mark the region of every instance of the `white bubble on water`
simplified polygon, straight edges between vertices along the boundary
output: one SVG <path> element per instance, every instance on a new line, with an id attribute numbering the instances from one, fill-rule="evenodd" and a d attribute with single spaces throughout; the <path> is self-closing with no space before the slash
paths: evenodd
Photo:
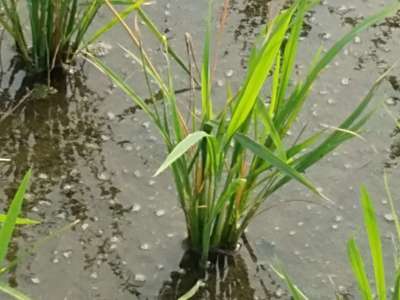
<path id="1" fill-rule="evenodd" d="M 141 209 L 141 205 L 136 203 L 135 203 L 132 208 L 132 212 L 139 212 Z"/>
<path id="2" fill-rule="evenodd" d="M 138 282 L 142 282 L 141 283 L 145 282 L 147 278 L 146 277 L 145 275 L 138 273 L 139 274 L 135 274 L 134 280 Z"/>
<path id="3" fill-rule="evenodd" d="M 140 245 L 140 249 L 146 251 L 150 250 L 150 245 L 148 243 L 144 243 Z"/>
<path id="4" fill-rule="evenodd" d="M 341 84 L 344 85 L 345 85 L 345 86 L 350 84 L 350 79 L 346 77 L 344 77 L 343 79 L 342 77 Z"/>
<path id="5" fill-rule="evenodd" d="M 166 210 L 161 209 L 159 211 L 158 209 L 155 213 L 157 217 L 159 217 L 164 216 L 166 212 L 164 211 Z"/>
<path id="6" fill-rule="evenodd" d="M 37 284 L 39 284 L 41 282 L 39 278 L 37 277 L 32 277 L 31 279 L 32 283 Z"/>

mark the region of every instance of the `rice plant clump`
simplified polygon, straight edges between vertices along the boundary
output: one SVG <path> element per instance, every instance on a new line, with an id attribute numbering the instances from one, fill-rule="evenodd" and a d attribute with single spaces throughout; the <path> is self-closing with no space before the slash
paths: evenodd
<path id="1" fill-rule="evenodd" d="M 338 53 L 362 31 L 395 11 L 400 7 L 398 2 L 374 15 L 366 18 L 340 39 L 326 52 L 318 51 L 307 73 L 301 81 L 291 86 L 293 80 L 299 41 L 305 15 L 316 1 L 296 0 L 294 4 L 269 22 L 257 39 L 248 61 L 247 74 L 239 89 L 235 92 L 228 88 L 225 101 L 215 100 L 212 92 L 213 82 L 213 65 L 211 51 L 211 21 L 208 22 L 202 65 L 200 72 L 201 90 L 198 102 L 195 95 L 192 103 L 180 103 L 174 89 L 172 70 L 166 80 L 152 63 L 140 40 L 139 29 L 124 25 L 137 46 L 139 54 L 126 50 L 143 68 L 151 99 L 156 99 L 149 82 L 155 82 L 163 95 L 163 100 L 159 105 L 141 96 L 115 72 L 101 61 L 92 56 L 91 60 L 95 66 L 110 77 L 148 116 L 159 130 L 169 154 L 156 175 L 170 167 L 174 178 L 179 199 L 186 220 L 188 236 L 192 249 L 201 254 L 201 262 L 205 263 L 210 253 L 221 251 L 225 253 L 235 249 L 240 238 L 251 221 L 259 212 L 261 206 L 270 196 L 292 180 L 297 181 L 317 194 L 323 196 L 315 186 L 304 174 L 307 169 L 318 162 L 337 147 L 357 134 L 372 113 L 366 109 L 384 76 L 379 79 L 366 96 L 349 116 L 331 132 L 325 130 L 304 138 L 302 133 L 293 141 L 287 141 L 287 136 L 307 100 L 314 82 Z M 169 46 L 164 38 L 165 57 L 169 65 Z M 217 104 L 224 102 L 223 108 L 216 110 Z M 266 86 L 270 87 L 265 95 Z M 189 117 L 185 119 L 189 108 Z"/>
<path id="2" fill-rule="evenodd" d="M 11 0 L 0 0 L 0 24 L 14 39 L 16 48 L 25 64 L 31 67 L 32 71 L 38 73 L 51 70 L 70 60 L 80 46 L 87 31 L 103 2 L 103 0 L 95 0 L 84 2 L 77 0 L 27 0 L 23 1 Z M 30 35 L 26 32 L 25 28 L 29 24 Z"/>

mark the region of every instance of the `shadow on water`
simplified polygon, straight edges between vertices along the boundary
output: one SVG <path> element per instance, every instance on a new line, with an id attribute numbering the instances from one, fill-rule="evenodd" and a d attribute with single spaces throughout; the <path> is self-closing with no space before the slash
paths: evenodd
<path id="1" fill-rule="evenodd" d="M 237 27 L 235 31 L 235 37 L 236 41 L 239 37 L 245 38 L 248 37 L 253 36 L 255 32 L 261 25 L 265 25 L 267 21 L 270 16 L 270 6 L 273 1 L 269 0 L 252 0 L 246 1 L 243 5 L 242 1 L 231 1 L 231 10 L 239 14 L 241 18 Z M 282 2 L 281 0 L 277 2 Z"/>
<path id="2" fill-rule="evenodd" d="M 163 300 L 175 300 L 193 287 L 199 279 L 203 280 L 205 284 L 196 294 L 192 299 L 197 300 L 203 299 L 212 300 L 251 300 L 260 298 L 256 294 L 256 284 L 260 285 L 259 290 L 263 291 L 262 299 L 275 299 L 282 298 L 284 293 L 280 286 L 264 267 L 256 265 L 256 269 L 257 273 L 252 275 L 249 268 L 253 268 L 249 264 L 244 257 L 246 253 L 239 253 L 235 256 L 217 255 L 212 258 L 210 266 L 206 271 L 198 267 L 198 256 L 192 252 L 188 251 L 184 253 L 179 266 L 179 270 L 175 271 L 170 274 L 170 279 L 165 282 L 160 290 L 158 299 Z M 253 261 L 250 264 L 257 263 Z"/>
<path id="3" fill-rule="evenodd" d="M 22 177 L 27 168 L 33 168 L 35 173 L 40 180 L 39 184 L 33 184 L 31 190 L 35 193 L 41 191 L 43 195 L 48 192 L 51 187 L 58 184 L 60 179 L 66 180 L 68 176 L 76 167 L 78 157 L 90 163 L 90 158 L 96 156 L 101 153 L 101 132 L 104 122 L 96 116 L 96 107 L 93 103 L 97 95 L 85 87 L 83 83 L 85 78 L 79 75 L 69 77 L 62 76 L 53 82 L 54 92 L 50 92 L 42 82 L 28 76 L 24 77 L 18 89 L 13 93 L 6 89 L 0 95 L 0 106 L 1 116 L 7 115 L 0 124 L 0 131 L 1 155 L 10 159 L 10 164 L 2 166 L 0 177 L 17 180 Z M 8 86 L 14 86 L 14 75 L 10 75 Z M 11 192 L 6 196 L 12 196 Z M 21 72 L 17 69 L 15 73 Z M 18 101 L 25 101 L 19 104 Z"/>
<path id="4" fill-rule="evenodd" d="M 244 1 L 232 0 L 230 3 L 230 10 L 241 17 L 234 31 L 234 37 L 235 41 L 239 40 L 243 43 L 241 50 L 246 53 L 245 57 L 247 57 L 247 51 L 253 47 L 254 38 L 262 27 L 268 23 L 268 21 L 276 16 L 282 8 L 286 7 L 290 4 L 291 0 L 250 0 Z M 310 10 L 306 16 L 303 29 L 301 35 L 302 39 L 307 37 L 312 28 L 310 21 L 316 11 Z M 242 58 L 241 63 L 242 67 L 246 68 L 246 60 Z"/>
<path id="5" fill-rule="evenodd" d="M 108 130 L 105 118 L 98 111 L 98 104 L 104 99 L 86 87 L 86 77 L 81 73 L 65 76 L 57 76 L 52 84 L 54 92 L 46 88 L 43 81 L 25 75 L 15 64 L 6 76 L 0 76 L 0 87 L 6 86 L 0 93 L 0 157 L 8 158 L 11 162 L 0 165 L 0 181 L 4 187 L 1 198 L 10 199 L 15 192 L 19 181 L 28 168 L 32 168 L 34 173 L 29 192 L 26 196 L 23 213 L 41 221 L 42 225 L 35 227 L 32 232 L 29 227 L 16 232 L 16 236 L 31 244 L 48 236 L 50 230 L 60 228 L 76 220 L 94 220 L 96 213 L 90 203 L 100 199 L 112 199 L 120 192 L 113 184 L 111 176 L 107 174 L 102 146 L 107 137 Z M 122 213 L 111 204 L 108 208 L 113 216 L 113 234 L 119 232 L 118 217 L 114 212 L 120 216 Z M 8 257 L 10 262 L 17 257 L 19 246 L 15 239 Z M 10 276 L 9 282 L 13 286 L 17 286 L 15 267 Z M 83 252 L 90 240 L 81 237 L 81 243 Z M 5 209 L 8 201 L 0 203 L 0 208 Z M 106 241 L 110 239 L 106 237 L 102 237 Z"/>

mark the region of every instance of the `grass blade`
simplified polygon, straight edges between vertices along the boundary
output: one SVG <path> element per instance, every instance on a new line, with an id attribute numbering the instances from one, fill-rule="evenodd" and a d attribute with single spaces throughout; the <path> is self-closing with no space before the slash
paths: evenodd
<path id="1" fill-rule="evenodd" d="M 373 295 L 371 289 L 365 269 L 363 260 L 357 245 L 354 239 L 348 241 L 347 249 L 348 255 L 353 272 L 358 284 L 363 300 L 373 300 Z"/>
<path id="2" fill-rule="evenodd" d="M 201 80 L 202 84 L 201 88 L 202 100 L 202 107 L 203 117 L 204 121 L 208 121 L 212 117 L 212 113 L 213 109 L 212 110 L 211 89 L 211 80 L 210 76 L 211 71 L 210 52 L 211 27 L 212 11 L 212 2 L 213 1 L 209 0 L 209 14 L 207 23 L 207 27 L 204 45 L 203 54 L 203 59 L 201 75 Z"/>
<path id="3" fill-rule="evenodd" d="M 146 13 L 140 8 L 138 8 L 138 14 L 147 27 L 154 35 L 159 41 L 160 43 L 164 43 L 165 41 L 165 36 L 159 31 L 157 27 Z M 167 44 L 169 54 L 184 71 L 190 76 L 192 76 L 192 73 L 177 53 L 168 45 Z M 196 84 L 199 84 L 196 78 L 192 78 Z"/>
<path id="4" fill-rule="evenodd" d="M 295 285 L 287 274 L 283 271 L 279 271 L 273 266 L 271 266 L 272 269 L 277 275 L 279 277 L 283 280 L 284 280 L 288 288 L 293 300 L 308 300 L 308 297 Z"/>
<path id="5" fill-rule="evenodd" d="M 31 298 L 25 295 L 19 291 L 1 282 L 0 283 L 0 291 L 1 291 L 6 294 L 7 294 L 17 300 L 31 300 Z"/>
<path id="6" fill-rule="evenodd" d="M 249 77 L 242 92 L 241 93 L 233 113 L 232 118 L 228 126 L 226 140 L 229 141 L 235 133 L 247 120 L 255 104 L 269 74 L 275 62 L 289 25 L 290 19 L 293 13 L 293 9 L 285 12 L 282 16 L 280 21 L 276 26 L 277 29 L 270 39 L 264 41 L 264 46 L 260 53 L 252 64 L 254 66 L 249 73 Z"/>
<path id="7" fill-rule="evenodd" d="M 18 216 L 22 208 L 22 204 L 24 199 L 24 197 L 31 175 L 31 170 L 29 170 L 24 177 L 12 201 L 9 209 L 7 215 L 6 219 L 0 231 L 0 264 L 2 264 L 6 256 L 8 249 L 9 244 L 17 221 Z"/>
<path id="8" fill-rule="evenodd" d="M 153 176 L 157 176 L 171 165 L 190 149 L 190 148 L 196 144 L 201 140 L 204 138 L 209 136 L 210 135 L 205 132 L 201 131 L 197 131 L 189 135 L 179 143 L 167 157 L 160 167 Z"/>
<path id="9" fill-rule="evenodd" d="M 82 47 L 83 48 L 84 48 L 96 41 L 96 40 L 106 32 L 113 28 L 114 26 L 120 22 L 120 19 L 116 17 L 114 17 L 114 18 L 95 32 Z M 136 10 L 141 7 L 141 6 L 145 0 L 138 0 L 133 4 L 124 9 L 123 11 L 119 13 L 120 18 L 124 19 L 132 12 Z"/>
<path id="10" fill-rule="evenodd" d="M 282 128 L 282 132 L 285 132 L 289 128 L 296 118 L 302 107 L 311 87 L 318 76 L 348 43 L 352 41 L 355 37 L 363 31 L 384 18 L 396 12 L 400 7 L 400 3 L 395 3 L 386 7 L 378 13 L 368 17 L 353 28 L 350 32 L 345 35 L 329 49 L 326 53 L 311 70 L 305 80 L 304 84 L 300 85 L 300 89 L 295 91 L 289 98 L 286 104 L 278 116 L 278 124 L 286 124 Z"/>
<path id="11" fill-rule="evenodd" d="M 24 218 L 17 218 L 16 223 L 16 225 L 34 225 L 41 224 L 39 223 L 41 222 L 30 219 Z M 7 215 L 0 214 L 0 223 L 4 223 L 6 221 Z"/>
<path id="12" fill-rule="evenodd" d="M 371 199 L 368 192 L 365 187 L 361 187 L 361 202 L 363 210 L 364 218 L 364 224 L 367 232 L 369 243 L 370 250 L 373 263 L 376 285 L 376 293 L 379 300 L 386 300 L 386 292 L 384 264 L 380 234 L 375 212 Z"/>
<path id="13" fill-rule="evenodd" d="M 398 215 L 396 212 L 396 208 L 395 207 L 393 198 L 392 194 L 390 190 L 389 183 L 386 172 L 384 174 L 384 183 L 385 189 L 387 196 L 391 209 L 391 213 L 395 223 L 396 230 L 398 241 L 399 243 L 400 241 L 400 223 Z"/>
<path id="14" fill-rule="evenodd" d="M 280 159 L 273 153 L 267 148 L 260 144 L 255 142 L 247 136 L 240 134 L 236 134 L 234 138 L 244 147 L 251 151 L 257 156 L 269 164 L 273 165 L 275 167 L 281 172 L 291 178 L 296 180 L 311 190 L 315 193 L 321 196 L 326 199 L 307 178 L 293 168 L 284 161 Z"/>

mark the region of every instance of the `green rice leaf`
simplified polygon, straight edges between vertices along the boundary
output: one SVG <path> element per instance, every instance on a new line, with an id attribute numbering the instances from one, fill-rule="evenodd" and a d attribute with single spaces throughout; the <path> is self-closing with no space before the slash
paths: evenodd
<path id="1" fill-rule="evenodd" d="M 316 147 L 303 155 L 296 160 L 294 167 L 298 172 L 303 172 L 315 164 L 335 149 L 346 141 L 355 136 L 341 131 L 335 131 L 326 138 Z M 357 132 L 362 125 L 368 120 L 372 113 L 370 112 L 366 113 L 366 109 L 373 99 L 376 92 L 388 74 L 392 71 L 392 67 L 380 76 L 357 107 L 351 113 L 338 127 L 347 130 Z M 276 190 L 282 186 L 289 182 L 290 178 L 286 177 L 277 182 L 272 190 Z M 292 149 L 288 149 L 288 156 L 291 157 L 292 153 Z M 314 143 L 318 140 L 314 139 L 310 142 Z M 307 145 L 311 147 L 311 144 Z M 292 147 L 296 148 L 297 146 Z"/>
<path id="2" fill-rule="evenodd" d="M 137 11 L 139 16 L 146 25 L 146 26 L 153 34 L 159 41 L 160 43 L 164 43 L 165 41 L 165 35 L 164 35 L 159 31 L 157 27 L 151 19 L 144 11 L 140 6 Z M 193 76 L 190 74 L 192 74 L 188 67 L 185 64 L 180 56 L 168 45 L 167 44 L 167 49 L 169 54 L 184 71 L 190 76 Z M 198 81 L 194 78 L 193 79 L 198 85 Z"/>
<path id="3" fill-rule="evenodd" d="M 197 131 L 189 135 L 179 143 L 167 157 L 166 159 L 154 175 L 155 176 L 159 175 L 161 173 L 177 160 L 183 155 L 193 146 L 203 139 L 204 138 L 209 136 L 210 135 L 203 131 Z"/>
<path id="4" fill-rule="evenodd" d="M 31 300 L 31 298 L 25 295 L 19 291 L 1 282 L 0 283 L 0 291 L 6 294 L 7 294 L 17 300 Z"/>
<path id="5" fill-rule="evenodd" d="M 149 105 L 139 96 L 136 93 L 122 78 L 104 63 L 99 59 L 95 57 L 89 53 L 85 53 L 87 56 L 89 62 L 103 73 L 109 77 L 116 85 L 120 87 L 120 89 L 128 95 L 133 102 L 133 103 L 137 105 L 152 118 L 155 123 L 157 124 L 156 118 Z"/>
<path id="6" fill-rule="evenodd" d="M 400 7 L 400 3 L 395 3 L 386 7 L 378 13 L 366 18 L 345 35 L 329 49 L 323 57 L 315 64 L 306 78 L 304 84 L 300 85 L 300 89 L 296 89 L 292 94 L 284 107 L 278 116 L 278 123 L 281 124 L 286 123 L 282 130 L 284 133 L 291 126 L 301 109 L 313 84 L 319 75 L 328 65 L 344 47 L 363 31 L 384 18 L 396 12 Z"/>
<path id="7" fill-rule="evenodd" d="M 2 264 L 6 256 L 11 238 L 17 221 L 18 216 L 21 211 L 25 193 L 31 176 L 31 170 L 29 170 L 24 177 L 12 201 L 6 217 L 5 221 L 0 231 L 0 264 Z"/>
<path id="8" fill-rule="evenodd" d="M 291 279 L 287 274 L 287 273 L 283 271 L 279 271 L 273 266 L 271 266 L 272 269 L 277 275 L 279 277 L 283 280 L 284 280 L 288 288 L 290 293 L 293 298 L 293 300 L 308 300 L 309 298 L 293 283 Z"/>
<path id="9" fill-rule="evenodd" d="M 268 76 L 275 62 L 287 30 L 293 10 L 289 10 L 282 14 L 281 21 L 276 26 L 276 30 L 269 39 L 264 41 L 265 45 L 253 63 L 254 66 L 251 71 L 248 79 L 239 98 L 227 130 L 226 139 L 228 142 L 240 127 L 246 122 L 254 106 Z"/>
<path id="10" fill-rule="evenodd" d="M 262 123 L 263 122 L 266 133 L 270 136 L 273 141 L 279 155 L 279 158 L 283 160 L 283 161 L 287 161 L 287 158 L 286 151 L 278 131 L 277 130 L 264 104 L 261 100 L 258 103 L 258 108 L 257 112 L 259 113 Z"/>
<path id="11" fill-rule="evenodd" d="M 276 168 L 281 172 L 291 178 L 296 180 L 318 195 L 326 199 L 307 178 L 293 168 L 288 164 L 280 159 L 266 147 L 254 141 L 248 137 L 244 135 L 240 134 L 236 134 L 234 138 L 244 147 L 252 151 L 255 155 Z"/>
<path id="12" fill-rule="evenodd" d="M 211 29 L 212 11 L 212 0 L 209 0 L 209 14 L 207 23 L 207 27 L 204 45 L 203 54 L 203 59 L 201 75 L 201 80 L 202 84 L 201 88 L 202 100 L 202 107 L 203 117 L 205 121 L 209 121 L 212 116 L 213 107 L 212 109 L 211 88 L 211 73 L 210 50 Z"/>
<path id="13" fill-rule="evenodd" d="M 393 295 L 392 300 L 400 300 L 400 270 L 398 270 L 396 276 L 395 282 L 394 291 Z"/>
<path id="14" fill-rule="evenodd" d="M 100 37 L 105 33 L 111 29 L 117 24 L 119 24 L 119 18 L 115 17 L 114 18 L 95 32 L 88 40 L 84 45 L 83 48 L 97 40 Z M 119 16 L 123 19 L 130 15 L 130 13 L 136 10 L 141 7 L 141 6 L 145 0 L 139 0 L 137 1 L 126 8 L 121 12 L 120 11 Z"/>
<path id="15" fill-rule="evenodd" d="M 400 224 L 399 217 L 397 213 L 396 208 L 394 204 L 394 200 L 389 186 L 389 183 L 386 172 L 384 174 L 384 184 L 387 197 L 388 198 L 391 209 L 391 213 L 393 217 L 395 224 L 398 242 L 400 243 Z"/>
<path id="16" fill-rule="evenodd" d="M 291 33 L 285 49 L 282 66 L 282 78 L 279 89 L 279 93 L 277 97 L 278 103 L 281 103 L 284 99 L 286 95 L 286 91 L 289 84 L 290 78 L 291 80 L 293 70 L 296 60 L 298 45 L 300 38 L 301 30 L 303 26 L 304 16 L 306 12 L 307 6 L 307 1 L 301 0 L 299 4 L 299 8 L 296 15 L 293 25 L 291 29 Z"/>
<path id="17" fill-rule="evenodd" d="M 376 285 L 376 293 L 379 300 L 386 300 L 386 284 L 382 248 L 380 234 L 375 212 L 372 201 L 366 188 L 363 185 L 361 188 L 361 202 L 363 210 L 364 218 L 364 224 L 367 232 L 369 243 L 370 250 L 373 263 Z"/>
<path id="18" fill-rule="evenodd" d="M 18 225 L 34 225 L 41 224 L 39 223 L 41 222 L 30 219 L 24 218 L 17 218 L 16 223 Z M 7 216 L 2 214 L 0 214 L 0 223 L 4 223 L 6 220 Z"/>
<path id="19" fill-rule="evenodd" d="M 350 239 L 348 242 L 347 249 L 348 255 L 353 272 L 358 284 L 361 295 L 363 300 L 373 300 L 373 295 L 371 289 L 365 269 L 363 260 L 357 245 L 354 239 Z"/>

